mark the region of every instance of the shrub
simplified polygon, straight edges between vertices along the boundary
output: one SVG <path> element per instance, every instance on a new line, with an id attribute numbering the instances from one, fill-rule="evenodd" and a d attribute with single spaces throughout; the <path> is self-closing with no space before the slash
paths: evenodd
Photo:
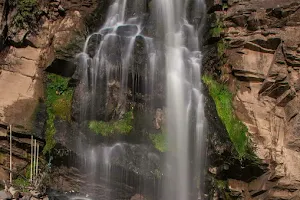
<path id="1" fill-rule="evenodd" d="M 28 188 L 30 185 L 30 184 L 29 180 L 22 177 L 19 177 L 13 181 L 13 184 L 19 188 L 17 189 L 19 189 L 23 192 L 27 192 L 29 191 Z"/>
<path id="2" fill-rule="evenodd" d="M 232 104 L 232 99 L 233 99 L 232 95 L 226 86 L 221 84 L 216 81 L 210 76 L 204 75 L 202 78 L 203 82 L 208 86 L 209 92 L 213 99 L 215 103 L 218 115 L 222 121 L 225 126 L 231 140 L 241 159 L 246 155 L 248 147 L 248 140 L 246 134 L 248 131 L 246 126 L 242 122 L 238 120 L 234 112 Z"/>

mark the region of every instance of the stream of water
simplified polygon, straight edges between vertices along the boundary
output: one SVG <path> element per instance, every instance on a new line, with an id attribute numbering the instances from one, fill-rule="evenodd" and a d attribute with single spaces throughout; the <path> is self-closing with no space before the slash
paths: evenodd
<path id="1" fill-rule="evenodd" d="M 163 185 L 161 183 L 161 200 L 180 200 L 199 199 L 201 195 L 200 183 L 202 182 L 200 174 L 202 162 L 201 153 L 203 146 L 203 132 L 205 120 L 201 89 L 201 63 L 202 56 L 199 46 L 201 42 L 199 38 L 205 11 L 205 3 L 201 0 L 154 0 L 150 1 L 134 0 L 115 0 L 109 8 L 105 22 L 99 30 L 88 37 L 85 43 L 82 53 L 78 55 L 82 69 L 81 104 L 81 120 L 118 118 L 126 113 L 126 103 L 129 96 L 139 92 L 151 97 L 155 95 L 155 88 L 162 83 L 166 93 L 165 102 L 160 103 L 165 105 L 168 150 L 164 155 Z M 112 145 L 93 148 L 80 147 L 87 159 L 86 163 L 92 173 L 98 170 L 93 163 L 100 159 L 105 167 L 103 176 L 110 180 L 110 164 L 114 154 L 121 155 L 125 154 L 123 146 L 128 144 L 117 143 Z M 134 69 L 136 48 L 143 43 L 145 57 L 141 74 Z M 148 34 L 145 30 L 145 20 L 151 20 L 153 25 L 150 29 L 153 34 Z M 145 17 L 145 13 L 140 10 L 147 5 L 151 8 L 149 12 L 150 17 Z M 157 102 L 150 99 L 148 107 L 156 109 Z M 110 106 L 115 108 L 112 113 Z"/>

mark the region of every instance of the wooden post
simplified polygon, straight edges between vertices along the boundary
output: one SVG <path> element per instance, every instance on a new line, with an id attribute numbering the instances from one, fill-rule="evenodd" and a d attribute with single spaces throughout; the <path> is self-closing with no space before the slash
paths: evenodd
<path id="1" fill-rule="evenodd" d="M 37 152 L 36 165 L 36 178 L 38 175 L 38 169 L 39 155 L 39 144 L 37 144 Z"/>
<path id="2" fill-rule="evenodd" d="M 31 166 L 30 173 L 30 181 L 32 184 L 33 176 L 33 136 L 31 136 L 31 164 L 30 168 Z"/>
<path id="3" fill-rule="evenodd" d="M 10 124 L 10 184 L 12 184 L 12 127 Z"/>

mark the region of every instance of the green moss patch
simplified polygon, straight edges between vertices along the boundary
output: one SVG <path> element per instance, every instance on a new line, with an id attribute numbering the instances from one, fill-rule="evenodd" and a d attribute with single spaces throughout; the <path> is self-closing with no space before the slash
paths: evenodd
<path id="1" fill-rule="evenodd" d="M 28 192 L 28 188 L 30 185 L 30 174 L 31 168 L 30 163 L 23 171 L 22 169 L 23 173 L 20 173 L 26 176 L 19 175 L 17 179 L 13 180 L 13 182 L 14 186 L 18 186 L 16 187 L 21 190 L 23 192 Z"/>
<path id="2" fill-rule="evenodd" d="M 233 109 L 232 102 L 233 98 L 231 93 L 226 86 L 221 84 L 216 81 L 210 76 L 204 75 L 202 78 L 203 82 L 208 86 L 209 92 L 213 99 L 215 103 L 218 115 L 222 121 L 225 126 L 231 140 L 241 159 L 246 155 L 248 147 L 248 140 L 246 134 L 248 130 L 246 126 L 242 122 L 238 120 L 235 114 Z"/>
<path id="3" fill-rule="evenodd" d="M 227 43 L 222 39 L 223 40 L 218 41 L 217 46 L 218 55 L 220 58 L 224 55 L 225 51 L 228 47 Z"/>
<path id="4" fill-rule="evenodd" d="M 96 134 L 100 134 L 103 136 L 110 136 L 116 134 L 121 134 L 125 135 L 130 133 L 132 131 L 133 127 L 133 112 L 132 110 L 126 113 L 125 113 L 122 119 L 115 121 L 108 122 L 102 121 L 90 121 L 89 124 L 89 129 L 96 133 Z"/>
<path id="5" fill-rule="evenodd" d="M 215 179 L 214 182 L 216 187 L 221 190 L 226 190 L 227 186 L 227 182 L 223 180 L 219 180 Z"/>
<path id="6" fill-rule="evenodd" d="M 211 29 L 211 33 L 212 37 L 220 37 L 221 31 L 222 33 L 222 28 L 218 26 L 215 27 Z"/>
<path id="7" fill-rule="evenodd" d="M 159 133 L 151 134 L 149 134 L 149 137 L 153 144 L 155 148 L 161 152 L 165 152 L 167 149 L 167 134 L 163 132 Z"/>
<path id="8" fill-rule="evenodd" d="M 17 179 L 13 180 L 13 184 L 19 188 L 17 189 L 19 189 L 23 192 L 27 192 L 29 191 L 28 188 L 30 186 L 30 182 L 29 179 L 21 178 L 23 177 L 18 177 Z"/>
<path id="9" fill-rule="evenodd" d="M 55 118 L 57 117 L 63 120 L 71 121 L 71 107 L 73 92 L 73 88 L 68 87 L 68 83 L 70 78 L 66 78 L 55 74 L 48 74 L 47 78 L 48 84 L 47 82 L 46 98 L 47 114 L 48 116 L 46 124 L 46 144 L 43 150 L 44 154 L 48 152 L 55 146 L 55 142 L 54 137 L 56 131 L 54 123 Z"/>
<path id="10" fill-rule="evenodd" d="M 220 39 L 222 38 L 222 32 L 224 31 L 224 27 L 225 27 L 223 23 L 222 18 L 219 17 L 221 16 L 215 16 L 216 18 L 214 23 L 213 24 L 211 30 L 210 28 L 210 33 L 211 37 L 215 38 L 219 38 L 217 44 L 216 43 L 217 48 L 217 52 L 219 57 L 221 58 L 225 52 L 225 51 L 228 47 L 227 48 L 227 44 L 224 39 Z"/>
<path id="11" fill-rule="evenodd" d="M 220 18 L 218 16 L 215 22 L 210 30 L 211 36 L 214 37 L 218 38 L 220 37 L 223 30 L 224 26 Z"/>

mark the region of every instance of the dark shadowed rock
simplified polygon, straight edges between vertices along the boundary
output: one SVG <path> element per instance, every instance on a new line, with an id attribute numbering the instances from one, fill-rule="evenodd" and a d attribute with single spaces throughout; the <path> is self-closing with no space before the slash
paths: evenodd
<path id="1" fill-rule="evenodd" d="M 118 27 L 116 32 L 119 36 L 123 36 L 127 37 L 136 35 L 138 32 L 138 27 L 135 25 L 123 25 Z"/>
<path id="2" fill-rule="evenodd" d="M 101 40 L 102 36 L 100 34 L 94 33 L 96 34 L 91 35 L 87 45 L 87 53 L 88 53 L 90 57 L 94 57 L 96 53 L 97 49 L 98 50 Z"/>
<path id="3" fill-rule="evenodd" d="M 104 28 L 100 30 L 100 34 L 103 35 L 105 35 L 113 32 L 113 28 Z"/>
<path id="4" fill-rule="evenodd" d="M 118 66 L 122 62 L 121 59 L 121 53 L 123 41 L 118 35 L 106 35 L 103 40 L 103 48 L 101 49 L 105 50 L 104 54 L 106 59 L 112 64 Z"/>

